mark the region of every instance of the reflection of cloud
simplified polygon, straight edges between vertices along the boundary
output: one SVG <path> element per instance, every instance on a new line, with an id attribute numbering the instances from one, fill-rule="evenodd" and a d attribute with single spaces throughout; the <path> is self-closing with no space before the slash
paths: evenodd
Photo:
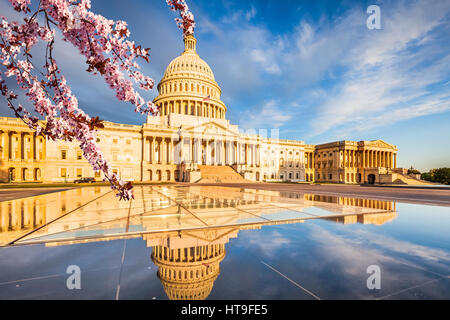
<path id="1" fill-rule="evenodd" d="M 250 247 L 254 248 L 258 248 L 263 255 L 272 258 L 276 256 L 278 250 L 284 246 L 290 245 L 291 241 L 279 232 L 275 230 L 269 232 L 246 232 L 239 235 L 240 240 L 244 239 L 243 243 L 246 248 Z"/>
<path id="2" fill-rule="evenodd" d="M 399 254 L 408 255 L 428 261 L 423 262 L 439 264 L 446 266 L 450 263 L 450 254 L 444 250 L 432 248 L 425 246 L 411 243 L 407 241 L 400 240 L 381 234 L 377 234 L 368 230 L 351 230 L 352 233 L 348 233 L 343 236 L 338 236 L 314 224 L 311 239 L 319 243 L 321 250 L 325 251 L 325 256 L 332 261 L 340 261 L 350 273 L 361 274 L 361 265 L 368 265 L 368 261 L 372 261 L 380 264 L 385 263 L 401 263 L 421 269 L 410 262 L 398 256 Z M 391 251 L 395 256 L 385 254 Z"/>
<path id="3" fill-rule="evenodd" d="M 440 263 L 450 264 L 450 253 L 446 251 L 412 243 L 407 241 L 399 240 L 393 238 L 388 236 L 374 233 L 367 230 L 358 230 L 356 234 L 365 238 L 368 243 L 374 244 L 386 250 L 393 251 L 397 253 L 405 254 L 436 262 L 442 262 Z"/>

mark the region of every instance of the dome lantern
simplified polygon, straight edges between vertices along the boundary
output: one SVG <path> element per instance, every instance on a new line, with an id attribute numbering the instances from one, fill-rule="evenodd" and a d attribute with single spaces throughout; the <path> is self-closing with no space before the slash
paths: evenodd
<path id="1" fill-rule="evenodd" d="M 192 34 L 189 34 L 184 37 L 185 51 L 183 52 L 196 52 L 196 44 L 197 40 L 196 39 Z"/>

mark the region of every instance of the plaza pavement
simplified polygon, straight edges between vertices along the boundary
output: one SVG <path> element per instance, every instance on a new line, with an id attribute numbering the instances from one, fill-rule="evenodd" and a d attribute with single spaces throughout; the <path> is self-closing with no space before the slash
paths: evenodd
<path id="1" fill-rule="evenodd" d="M 250 183 L 228 184 L 210 184 L 216 186 L 222 186 L 246 188 L 299 193 L 307 193 L 319 195 L 339 196 L 370 199 L 395 201 L 431 205 L 450 206 L 450 187 L 448 190 L 436 189 L 415 188 L 395 187 L 349 185 L 329 184 L 305 184 L 283 183 Z M 204 186 L 209 184 L 200 184 Z"/>
<path id="2" fill-rule="evenodd" d="M 447 190 L 437 189 L 394 187 L 348 185 L 328 184 L 324 185 L 279 183 L 259 183 L 247 182 L 245 183 L 200 183 L 194 185 L 207 185 L 257 189 L 288 192 L 335 196 L 339 196 L 370 199 L 395 201 L 431 205 L 450 206 L 450 188 Z M 64 186 L 53 188 L 28 188 L 0 189 L 0 201 L 4 201 L 21 198 L 29 197 L 48 193 L 57 192 L 74 188 Z M 172 185 L 190 185 L 186 183 L 176 183 Z"/>

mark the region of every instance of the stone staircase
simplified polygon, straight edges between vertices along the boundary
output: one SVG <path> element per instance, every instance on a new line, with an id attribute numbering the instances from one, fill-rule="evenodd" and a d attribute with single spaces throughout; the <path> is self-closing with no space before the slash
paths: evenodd
<path id="1" fill-rule="evenodd" d="M 410 176 L 401 174 L 402 173 L 393 173 L 393 179 L 392 179 L 394 184 L 416 185 L 431 185 L 433 184 L 427 181 L 421 180 L 420 180 Z"/>
<path id="2" fill-rule="evenodd" d="M 247 181 L 238 173 L 234 169 L 229 166 L 219 166 L 203 165 L 199 165 L 198 167 L 201 173 L 201 178 L 198 182 L 205 183 L 203 182 L 210 183 L 224 183 L 245 182 Z"/>

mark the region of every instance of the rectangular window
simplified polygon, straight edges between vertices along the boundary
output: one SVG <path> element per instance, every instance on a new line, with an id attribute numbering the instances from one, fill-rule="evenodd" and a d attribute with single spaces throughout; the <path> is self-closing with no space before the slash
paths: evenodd
<path id="1" fill-rule="evenodd" d="M 61 150 L 61 158 L 62 160 L 66 160 L 67 158 L 67 150 Z"/>
<path id="2" fill-rule="evenodd" d="M 95 178 L 100 178 L 101 177 L 101 173 L 102 172 L 98 171 L 96 172 L 95 173 Z"/>
<path id="3" fill-rule="evenodd" d="M 77 151 L 77 160 L 82 160 L 82 152 L 81 151 Z"/>
<path id="4" fill-rule="evenodd" d="M 77 168 L 76 174 L 78 178 L 81 178 L 82 176 L 82 168 Z"/>
<path id="5" fill-rule="evenodd" d="M 113 161 L 118 161 L 118 153 L 117 152 L 113 152 Z"/>
<path id="6" fill-rule="evenodd" d="M 65 168 L 61 168 L 61 178 L 66 178 L 67 176 L 67 169 Z"/>

